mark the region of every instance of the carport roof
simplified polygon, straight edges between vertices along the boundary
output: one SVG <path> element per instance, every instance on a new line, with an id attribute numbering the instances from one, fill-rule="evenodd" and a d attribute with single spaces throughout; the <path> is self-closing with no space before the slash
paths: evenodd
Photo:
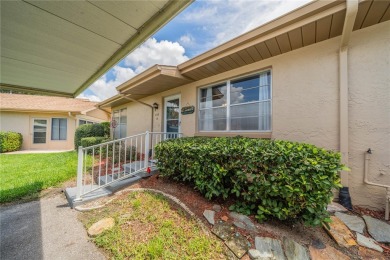
<path id="1" fill-rule="evenodd" d="M 188 5 L 193 1 L 191 0 L 129 1 L 34 1 L 30 0 L 18 1 L 1 1 L 1 75 L 0 84 L 1 88 L 63 96 L 77 96 L 98 78 Z"/>

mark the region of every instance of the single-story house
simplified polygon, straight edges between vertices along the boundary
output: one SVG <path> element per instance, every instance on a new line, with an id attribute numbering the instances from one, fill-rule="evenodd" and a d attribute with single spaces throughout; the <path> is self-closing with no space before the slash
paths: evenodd
<path id="1" fill-rule="evenodd" d="M 111 120 L 109 110 L 103 110 L 96 107 L 97 103 L 82 99 L 47 96 L 18 94 L 0 93 L 0 131 L 12 131 L 21 133 L 23 136 L 23 141 L 22 150 L 69 150 L 74 149 L 74 136 L 75 130 L 79 125 L 103 122 Z"/>
<path id="2" fill-rule="evenodd" d="M 341 152 L 343 163 L 349 166 L 351 172 L 341 172 L 342 184 L 350 189 L 353 204 L 374 208 L 384 208 L 386 189 L 364 183 L 364 173 L 368 173 L 368 181 L 384 185 L 390 185 L 390 1 L 338 1 L 332 0 L 312 2 L 185 62 L 176 66 L 156 65 L 117 87 L 119 94 L 100 103 L 98 107 L 112 110 L 115 121 L 114 137 L 118 138 L 148 131 L 161 132 L 181 132 L 185 136 L 234 136 L 238 135 L 259 138 L 283 139 L 308 143 Z M 367 160 L 367 149 L 372 152 Z"/>

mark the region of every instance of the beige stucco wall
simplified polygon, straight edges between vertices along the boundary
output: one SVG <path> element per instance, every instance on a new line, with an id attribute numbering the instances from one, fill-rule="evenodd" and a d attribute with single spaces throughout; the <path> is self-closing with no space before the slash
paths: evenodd
<path id="1" fill-rule="evenodd" d="M 260 71 L 267 68 L 272 68 L 272 138 L 312 143 L 318 146 L 337 151 L 339 147 L 339 111 L 338 56 L 340 36 L 326 41 L 245 66 L 143 99 L 142 101 L 149 104 L 158 103 L 160 107 L 154 114 L 154 131 L 163 131 L 163 98 L 169 96 L 181 93 L 181 106 L 193 105 L 197 108 L 197 88 L 235 77 Z M 349 76 L 350 80 L 349 103 L 349 144 L 349 166 L 351 170 L 349 180 L 353 204 L 378 208 L 384 208 L 385 190 L 380 188 L 370 187 L 363 183 L 364 151 L 371 147 L 374 151 L 372 158 L 370 171 L 371 179 L 383 183 L 390 184 L 390 98 L 389 73 L 390 69 L 389 30 L 390 22 L 386 22 L 353 33 L 349 55 Z M 151 112 L 149 107 L 132 102 L 119 108 L 127 107 L 128 123 L 127 129 L 128 135 L 136 134 L 150 129 Z M 195 136 L 197 127 L 195 114 L 181 116 L 181 130 L 185 136 Z M 255 133 L 251 136 L 264 137 L 268 135 Z"/>
<path id="2" fill-rule="evenodd" d="M 70 150 L 74 148 L 74 136 L 76 124 L 76 121 L 74 117 L 69 117 L 69 115 L 64 113 L 63 114 L 59 113 L 58 114 L 50 113 L 40 113 L 18 112 L 12 112 L 2 111 L 0 114 L 0 131 L 12 131 L 21 133 L 23 136 L 23 143 L 22 150 Z M 67 140 L 51 140 L 51 118 L 67 118 Z M 40 119 L 46 119 L 47 121 L 46 144 L 33 144 L 33 118 Z"/>

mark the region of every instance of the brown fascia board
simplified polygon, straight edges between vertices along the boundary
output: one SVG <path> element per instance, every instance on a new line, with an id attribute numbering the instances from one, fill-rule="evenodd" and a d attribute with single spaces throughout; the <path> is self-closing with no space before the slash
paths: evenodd
<path id="1" fill-rule="evenodd" d="M 287 27 L 311 17 L 315 17 L 322 12 L 327 11 L 324 15 L 328 15 L 344 9 L 346 8 L 346 0 L 330 0 L 324 1 L 318 0 L 309 3 L 292 11 L 269 22 L 229 41 L 202 54 L 179 65 L 178 66 L 179 71 L 183 74 L 218 59 L 229 55 L 263 41 L 261 38 L 267 35 Z M 254 42 L 259 39 L 261 39 L 257 42 Z"/>

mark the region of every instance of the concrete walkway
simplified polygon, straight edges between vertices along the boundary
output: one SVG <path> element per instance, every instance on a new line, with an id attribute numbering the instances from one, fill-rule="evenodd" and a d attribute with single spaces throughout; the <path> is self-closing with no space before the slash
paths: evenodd
<path id="1" fill-rule="evenodd" d="M 81 223 L 77 219 L 77 212 L 69 208 L 67 201 L 62 193 L 51 197 L 45 197 L 40 200 L 22 204 L 0 207 L 0 259 L 4 260 L 15 259 L 65 259 L 87 259 L 105 259 L 105 257 L 97 248 L 93 243 L 88 241 L 88 237 L 84 228 Z"/>

